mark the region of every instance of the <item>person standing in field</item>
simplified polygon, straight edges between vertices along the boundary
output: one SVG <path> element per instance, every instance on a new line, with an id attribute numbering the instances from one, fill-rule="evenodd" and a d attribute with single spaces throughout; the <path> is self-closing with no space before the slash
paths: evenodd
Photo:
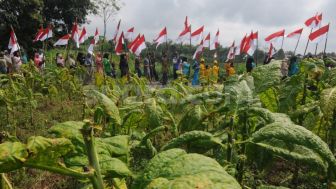
<path id="1" fill-rule="evenodd" d="M 225 67 L 227 77 L 231 76 L 235 74 L 235 68 L 234 70 L 233 60 L 229 60 L 229 61 L 225 63 L 224 67 Z"/>
<path id="2" fill-rule="evenodd" d="M 290 63 L 288 72 L 288 76 L 290 77 L 298 73 L 299 71 L 299 67 L 298 63 L 297 58 L 298 57 L 294 56 L 290 58 Z"/>
<path id="3" fill-rule="evenodd" d="M 287 78 L 288 74 L 288 59 L 286 58 L 283 60 L 282 61 L 281 65 L 281 69 L 282 79 L 283 79 Z"/>
<path id="4" fill-rule="evenodd" d="M 147 53 L 147 57 L 146 58 L 145 56 L 144 63 L 144 75 L 149 81 L 151 79 L 150 72 L 149 58 L 148 57 L 149 57 Z"/>
<path id="5" fill-rule="evenodd" d="M 86 74 L 85 76 L 84 83 L 85 84 L 87 85 L 88 84 L 92 81 L 93 69 L 93 55 L 91 53 L 87 53 L 85 60 Z"/>
<path id="6" fill-rule="evenodd" d="M 12 73 L 13 69 L 13 66 L 11 57 L 8 51 L 6 49 L 4 52 L 4 58 L 6 62 L 7 66 L 7 73 Z"/>
<path id="7" fill-rule="evenodd" d="M 150 70 L 151 80 L 158 81 L 158 76 L 156 70 L 156 61 L 154 53 L 150 53 L 149 62 Z"/>
<path id="8" fill-rule="evenodd" d="M 126 54 L 121 54 L 120 57 L 120 62 L 119 66 L 121 71 L 121 78 L 127 76 L 128 76 L 129 72 L 129 68 L 127 60 Z"/>
<path id="9" fill-rule="evenodd" d="M 169 67 L 168 62 L 168 58 L 166 52 L 163 52 L 162 55 L 162 85 L 166 85 L 168 81 L 168 70 L 169 72 L 168 68 L 169 70 L 168 65 Z"/>
<path id="10" fill-rule="evenodd" d="M 34 55 L 34 64 L 36 68 L 40 69 L 40 66 L 41 60 L 39 55 L 40 54 L 36 52 Z"/>
<path id="11" fill-rule="evenodd" d="M 174 80 L 178 78 L 178 76 L 177 72 L 179 67 L 179 63 L 177 53 L 176 53 L 173 58 L 173 76 Z"/>
<path id="12" fill-rule="evenodd" d="M 103 58 L 101 53 L 97 53 L 96 57 L 95 58 L 96 72 L 100 74 L 104 73 L 103 72 Z"/>
<path id="13" fill-rule="evenodd" d="M 22 64 L 22 62 L 21 58 L 19 54 L 19 51 L 17 51 L 13 53 L 12 61 L 14 69 L 15 72 L 19 72 Z"/>
<path id="14" fill-rule="evenodd" d="M 109 54 L 107 53 L 105 53 L 103 57 L 102 64 L 104 71 L 105 74 L 110 77 L 113 77 L 112 71 L 112 67 L 109 60 Z"/>
<path id="15" fill-rule="evenodd" d="M 212 73 L 215 84 L 216 83 L 218 82 L 219 74 L 219 66 L 217 60 L 214 60 L 214 64 L 212 68 Z"/>
<path id="16" fill-rule="evenodd" d="M 247 59 L 246 64 L 246 70 L 248 73 L 252 72 L 252 71 L 255 66 L 254 60 L 253 57 L 249 56 Z"/>
<path id="17" fill-rule="evenodd" d="M 192 67 L 194 70 L 193 78 L 192 83 L 192 85 L 199 85 L 199 77 L 200 65 L 198 61 L 196 60 L 195 60 L 193 65 L 192 66 Z"/>
<path id="18" fill-rule="evenodd" d="M 202 58 L 200 61 L 200 77 L 201 79 L 205 78 L 206 74 L 206 69 L 205 60 Z"/>
<path id="19" fill-rule="evenodd" d="M 142 77 L 141 66 L 140 61 L 141 63 L 140 56 L 136 56 L 135 59 L 135 71 L 137 75 L 139 78 Z"/>
<path id="20" fill-rule="evenodd" d="M 182 62 L 183 70 L 182 68 L 183 74 L 187 79 L 188 79 L 190 75 L 190 64 L 188 63 L 188 59 L 185 57 L 182 58 Z"/>
<path id="21" fill-rule="evenodd" d="M 2 74 L 6 74 L 7 72 L 7 63 L 4 57 L 4 53 L 2 52 L 0 52 L 0 73 Z"/>

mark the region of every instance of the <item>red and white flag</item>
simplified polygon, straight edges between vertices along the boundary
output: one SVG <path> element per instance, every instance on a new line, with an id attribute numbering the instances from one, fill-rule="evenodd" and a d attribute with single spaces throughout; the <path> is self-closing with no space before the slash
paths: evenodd
<path id="1" fill-rule="evenodd" d="M 40 36 L 39 40 L 41 41 L 45 41 L 45 40 L 53 37 L 53 34 L 51 26 L 49 26 L 45 29 L 44 30 L 44 31 L 42 35 Z"/>
<path id="2" fill-rule="evenodd" d="M 329 30 L 329 24 L 327 25 L 322 27 L 318 29 L 309 35 L 309 40 L 313 43 L 319 43 L 323 38 L 324 40 Z"/>
<path id="3" fill-rule="evenodd" d="M 132 52 L 138 56 L 139 56 L 143 49 L 144 51 L 145 47 L 146 49 L 145 38 L 143 34 L 136 42 L 133 46 L 131 50 Z"/>
<path id="4" fill-rule="evenodd" d="M 118 24 L 113 36 L 113 41 L 115 41 L 116 42 L 120 27 L 121 21 L 120 19 L 118 23 Z"/>
<path id="5" fill-rule="evenodd" d="M 217 32 L 210 46 L 210 50 L 214 50 L 218 48 L 219 46 L 219 30 L 217 30 Z"/>
<path id="6" fill-rule="evenodd" d="M 156 48 L 161 44 L 165 42 L 167 42 L 167 31 L 166 27 L 163 29 L 162 29 L 158 36 L 154 41 L 154 43 L 158 44 L 156 46 Z"/>
<path id="7" fill-rule="evenodd" d="M 322 13 L 320 14 L 317 13 L 316 15 L 306 20 L 305 23 L 306 26 L 313 29 L 319 27 L 321 25 L 322 17 Z"/>
<path id="8" fill-rule="evenodd" d="M 127 47 L 129 47 L 127 48 L 131 50 L 136 43 L 140 38 L 141 36 L 139 33 L 138 35 L 133 41 L 129 43 Z"/>
<path id="9" fill-rule="evenodd" d="M 188 41 L 188 43 L 191 37 L 191 28 L 190 26 L 186 28 L 179 34 L 179 35 L 178 39 L 175 41 L 183 43 L 184 41 Z"/>
<path id="10" fill-rule="evenodd" d="M 39 41 L 39 40 L 41 36 L 44 32 L 44 30 L 42 26 L 38 31 L 37 34 L 36 34 L 34 39 L 33 42 L 35 42 Z"/>
<path id="11" fill-rule="evenodd" d="M 286 36 L 288 38 L 299 39 L 300 35 L 301 36 L 303 29 L 304 28 L 301 28 L 292 32 Z"/>
<path id="12" fill-rule="evenodd" d="M 79 40 L 80 36 L 79 34 L 77 22 L 75 22 L 72 28 L 71 37 L 73 41 L 74 41 L 77 48 L 79 48 L 79 43 L 80 45 Z"/>
<path id="13" fill-rule="evenodd" d="M 268 54 L 268 58 L 270 58 L 274 56 L 277 52 L 272 43 L 270 43 L 269 51 Z"/>
<path id="14" fill-rule="evenodd" d="M 272 34 L 265 38 L 265 41 L 268 43 L 273 43 L 273 47 L 276 44 L 281 44 L 283 41 L 285 33 L 285 32 L 284 28 L 283 30 L 281 30 Z"/>
<path id="15" fill-rule="evenodd" d="M 10 33 L 10 37 L 8 47 L 8 49 L 12 49 L 11 50 L 10 54 L 12 55 L 15 52 L 19 50 L 20 50 L 19 43 L 18 45 L 17 38 L 13 29 L 12 29 Z"/>
<path id="16" fill-rule="evenodd" d="M 55 46 L 62 46 L 67 45 L 70 38 L 71 38 L 70 34 L 66 34 L 66 35 L 60 38 L 54 45 Z"/>
<path id="17" fill-rule="evenodd" d="M 88 53 L 93 54 L 94 50 L 94 47 L 96 43 L 95 44 L 95 39 L 93 39 L 95 38 L 91 39 L 90 44 L 88 48 Z"/>
<path id="18" fill-rule="evenodd" d="M 84 42 L 86 38 L 87 32 L 86 34 L 86 29 L 84 26 L 81 32 L 81 34 L 79 38 L 79 42 L 80 44 L 84 43 Z"/>
<path id="19" fill-rule="evenodd" d="M 191 33 L 191 39 L 194 43 L 199 44 L 203 37 L 204 26 L 203 26 L 198 29 Z"/>
<path id="20" fill-rule="evenodd" d="M 206 37 L 203 42 L 203 46 L 207 48 L 210 48 L 210 31 Z"/>
<path id="21" fill-rule="evenodd" d="M 235 55 L 240 55 L 244 53 L 244 49 L 246 44 L 247 38 L 246 33 L 245 35 L 238 46 L 237 46 L 235 51 Z"/>
<path id="22" fill-rule="evenodd" d="M 123 50 L 124 44 L 124 33 L 122 32 L 120 36 L 119 37 L 119 38 L 116 43 L 115 50 L 117 55 L 123 54 L 122 53 L 124 49 Z"/>
<path id="23" fill-rule="evenodd" d="M 236 53 L 235 52 L 236 49 L 235 45 L 235 41 L 233 41 L 233 42 L 229 49 L 227 57 L 227 60 L 231 60 L 234 59 Z"/>
<path id="24" fill-rule="evenodd" d="M 96 45 L 99 41 L 99 32 L 97 27 L 94 35 L 94 39 Z"/>
<path id="25" fill-rule="evenodd" d="M 246 40 L 243 51 L 244 52 L 251 56 L 253 56 L 254 53 L 257 47 L 258 39 L 258 32 L 253 33 L 252 31 L 250 35 L 250 36 L 247 37 Z"/>
<path id="26" fill-rule="evenodd" d="M 193 59 L 197 59 L 199 55 L 203 52 L 204 48 L 203 43 L 203 39 L 200 44 L 197 48 L 193 56 Z"/>
<path id="27" fill-rule="evenodd" d="M 125 39 L 126 39 L 130 41 L 133 39 L 134 31 L 134 27 L 133 27 L 129 29 L 128 29 L 125 35 Z"/>
<path id="28" fill-rule="evenodd" d="M 187 28 L 189 27 L 188 19 L 188 16 L 186 16 L 184 24 L 186 29 Z"/>

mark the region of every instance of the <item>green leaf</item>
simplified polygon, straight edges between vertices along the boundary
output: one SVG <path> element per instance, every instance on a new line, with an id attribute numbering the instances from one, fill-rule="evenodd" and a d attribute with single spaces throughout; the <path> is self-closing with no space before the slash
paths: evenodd
<path id="1" fill-rule="evenodd" d="M 336 87 L 332 88 L 326 89 L 321 92 L 320 106 L 323 113 L 325 115 L 328 117 L 331 117 L 334 111 L 336 111 Z"/>
<path id="2" fill-rule="evenodd" d="M 24 144 L 23 144 L 19 142 L 6 142 L 1 144 L 0 145 L 0 172 L 3 173 L 18 169 L 22 167 L 28 156 L 28 152 Z"/>
<path id="3" fill-rule="evenodd" d="M 199 105 L 195 105 L 197 106 L 194 106 L 184 114 L 182 118 L 179 123 L 178 128 L 181 131 L 179 132 L 183 132 L 195 130 L 202 130 L 205 128 L 205 124 L 203 122 L 207 114 L 206 110 L 203 106 Z"/>
<path id="4" fill-rule="evenodd" d="M 199 154 L 188 154 L 184 151 L 180 149 L 172 149 L 167 151 L 162 152 L 153 158 L 148 164 L 144 171 L 135 181 L 132 188 L 136 189 L 140 189 L 144 188 L 149 189 L 179 189 L 183 188 L 187 189 L 192 188 L 206 189 L 210 188 L 223 189 L 239 189 L 241 188 L 237 181 L 224 170 L 215 160 Z"/>
<path id="5" fill-rule="evenodd" d="M 281 66 L 281 61 L 272 61 L 272 63 L 270 64 L 259 66 L 254 69 L 252 73 L 253 79 L 254 77 L 255 91 L 258 93 L 264 92 L 270 88 L 280 84 L 281 76 L 280 68 Z"/>

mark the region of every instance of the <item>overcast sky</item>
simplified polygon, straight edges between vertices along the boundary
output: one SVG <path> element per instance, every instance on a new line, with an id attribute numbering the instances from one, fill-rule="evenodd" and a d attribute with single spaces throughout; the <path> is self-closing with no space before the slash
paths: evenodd
<path id="1" fill-rule="evenodd" d="M 113 34 L 118 20 L 121 19 L 121 27 L 124 31 L 133 26 L 135 27 L 135 34 L 140 33 L 145 34 L 146 41 L 152 41 L 163 27 L 167 27 L 169 39 L 175 40 L 184 27 L 184 20 L 187 15 L 193 30 L 203 25 L 205 26 L 205 36 L 209 31 L 213 37 L 218 28 L 220 31 L 220 43 L 224 46 L 230 46 L 233 40 L 240 41 L 245 34 L 254 31 L 259 31 L 259 43 L 261 49 L 265 49 L 266 45 L 263 40 L 267 35 L 285 28 L 287 34 L 301 27 L 304 27 L 304 32 L 300 42 L 298 52 L 303 53 L 307 40 L 310 29 L 304 26 L 304 21 L 318 12 L 323 12 L 323 20 L 322 25 L 331 23 L 327 50 L 328 52 L 335 51 L 336 45 L 336 0 L 122 0 L 123 4 L 121 11 L 109 23 L 107 29 L 107 34 L 109 39 Z M 89 34 L 93 35 L 95 28 L 98 27 L 102 34 L 103 26 L 103 22 L 101 18 L 97 16 L 88 16 L 91 23 L 87 26 Z M 293 50 L 296 42 L 288 38 L 284 43 L 284 51 Z M 324 45 L 324 41 L 319 45 L 318 52 L 323 51 Z M 307 50 L 312 52 L 315 50 L 315 45 L 311 44 Z"/>

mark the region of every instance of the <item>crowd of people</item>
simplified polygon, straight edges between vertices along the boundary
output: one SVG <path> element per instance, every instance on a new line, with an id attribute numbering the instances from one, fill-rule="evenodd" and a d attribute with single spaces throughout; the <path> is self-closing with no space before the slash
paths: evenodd
<path id="1" fill-rule="evenodd" d="M 186 56 L 175 53 L 170 60 L 166 52 L 163 52 L 159 58 L 152 52 L 147 52 L 146 56 L 142 58 L 138 56 L 134 58 L 134 73 L 139 77 L 145 77 L 151 82 L 159 82 L 164 86 L 168 83 L 170 72 L 171 69 L 173 79 L 184 78 L 191 81 L 191 85 L 198 85 L 211 82 L 216 83 L 219 81 L 221 68 L 217 60 L 214 60 L 212 64 L 206 64 L 205 58 L 200 58 L 199 60 L 195 60 L 191 63 Z M 78 52 L 76 57 L 72 54 L 68 54 L 65 56 L 61 53 L 57 53 L 54 61 L 58 67 L 65 67 L 74 68 L 80 65 L 86 68 L 87 72 L 84 82 L 85 84 L 89 84 L 92 80 L 94 72 L 95 73 L 103 74 L 112 78 L 117 78 L 116 64 L 112 59 L 111 54 L 107 53 L 102 54 L 100 53 L 95 54 Z M 0 73 L 6 73 L 19 72 L 22 64 L 27 63 L 27 58 L 24 58 L 19 51 L 15 52 L 11 55 L 8 51 L 0 52 Z M 296 74 L 299 70 L 297 57 L 294 56 L 289 59 L 283 59 L 281 66 L 281 72 L 283 79 L 289 76 Z M 124 53 L 120 55 L 119 62 L 120 77 L 128 77 L 130 73 L 129 60 L 129 54 Z M 45 66 L 45 56 L 42 50 L 40 50 L 35 53 L 33 60 L 34 64 L 38 69 L 43 70 Z M 234 75 L 236 72 L 234 65 L 234 60 L 227 60 L 224 64 L 222 72 L 228 77 Z M 246 60 L 246 72 L 250 72 L 254 69 L 256 65 L 253 57 L 248 56 Z M 161 64 L 161 75 L 160 77 L 156 68 L 156 64 Z M 272 58 L 266 58 L 263 64 L 268 64 L 271 62 Z"/>

